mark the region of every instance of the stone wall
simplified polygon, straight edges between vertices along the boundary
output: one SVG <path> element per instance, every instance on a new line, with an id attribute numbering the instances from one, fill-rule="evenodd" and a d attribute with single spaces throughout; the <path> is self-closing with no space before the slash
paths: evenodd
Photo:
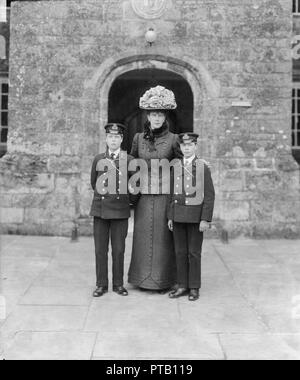
<path id="1" fill-rule="evenodd" d="M 157 68 L 176 72 L 188 81 L 194 93 L 194 129 L 201 135 L 200 154 L 211 162 L 217 192 L 216 221 L 233 236 L 242 235 L 257 237 L 296 237 L 300 232 L 299 167 L 293 159 L 290 150 L 291 110 L 291 72 L 292 2 L 288 0 L 166 0 L 167 9 L 159 18 L 148 20 L 136 14 L 130 0 L 74 0 L 66 1 L 14 2 L 11 11 L 10 88 L 10 127 L 8 153 L 1 161 L 0 172 L 2 228 L 3 232 L 18 233 L 70 235 L 75 220 L 87 220 L 92 194 L 89 184 L 90 165 L 94 155 L 104 147 L 103 126 L 107 119 L 108 94 L 114 80 L 123 73 L 140 68 Z M 158 40 L 152 47 L 145 42 L 145 33 L 151 26 L 158 32 Z M 233 101 L 251 101 L 252 108 L 235 107 Z"/>

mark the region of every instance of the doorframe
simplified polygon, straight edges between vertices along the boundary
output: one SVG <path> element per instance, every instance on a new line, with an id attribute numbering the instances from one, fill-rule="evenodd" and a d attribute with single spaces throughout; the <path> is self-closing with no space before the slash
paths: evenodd
<path id="1" fill-rule="evenodd" d="M 181 58 L 158 55 L 136 55 L 111 58 L 104 62 L 94 73 L 92 77 L 85 82 L 85 99 L 93 99 L 93 104 L 86 108 L 86 116 L 89 120 L 92 116 L 92 121 L 98 123 L 99 147 L 99 151 L 105 150 L 105 132 L 102 126 L 107 123 L 108 117 L 108 99 L 110 90 L 115 80 L 121 75 L 134 70 L 145 69 L 158 69 L 173 72 L 179 75 L 188 82 L 192 90 L 194 98 L 194 131 L 200 135 L 199 142 L 203 156 L 206 155 L 207 142 L 208 138 L 205 129 L 204 121 L 210 119 L 210 129 L 217 127 L 217 109 L 219 105 L 220 86 L 219 82 L 215 81 L 202 63 L 188 57 Z"/>

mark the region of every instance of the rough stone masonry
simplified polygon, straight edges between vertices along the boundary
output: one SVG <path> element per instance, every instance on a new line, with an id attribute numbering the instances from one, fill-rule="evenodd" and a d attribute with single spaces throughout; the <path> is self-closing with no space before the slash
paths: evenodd
<path id="1" fill-rule="evenodd" d="M 175 72 L 186 79 L 193 90 L 195 101 L 194 129 L 201 135 L 200 154 L 210 161 L 217 190 L 216 223 L 228 230 L 231 236 L 243 235 L 255 237 L 300 237 L 300 190 L 299 167 L 291 155 L 291 74 L 292 2 L 288 0 L 170 0 L 155 2 L 166 7 L 158 18 L 149 18 L 137 13 L 131 0 L 64 0 L 32 2 L 21 1 L 12 3 L 11 18 L 9 129 L 8 153 L 0 162 L 1 211 L 1 231 L 7 233 L 69 235 L 75 223 L 87 222 L 92 194 L 89 183 L 89 176 L 92 159 L 103 146 L 103 125 L 106 121 L 109 90 L 113 82 L 121 73 L 140 68 L 158 68 Z M 151 47 L 145 42 L 145 32 L 152 26 L 158 33 L 158 40 Z M 92 233 L 89 227 L 81 232 Z"/>

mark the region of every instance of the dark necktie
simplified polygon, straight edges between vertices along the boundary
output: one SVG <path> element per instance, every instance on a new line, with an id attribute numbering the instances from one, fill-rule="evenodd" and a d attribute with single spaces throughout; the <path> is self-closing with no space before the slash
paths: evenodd
<path id="1" fill-rule="evenodd" d="M 113 153 L 111 153 L 110 158 L 110 159 L 114 161 L 115 160 L 115 156 L 117 156 Z"/>

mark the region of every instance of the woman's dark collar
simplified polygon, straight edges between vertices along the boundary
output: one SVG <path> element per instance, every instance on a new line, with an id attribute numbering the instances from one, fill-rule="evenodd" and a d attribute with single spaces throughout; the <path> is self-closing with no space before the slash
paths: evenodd
<path id="1" fill-rule="evenodd" d="M 160 137 L 165 135 L 169 133 L 169 126 L 167 125 L 162 126 L 161 128 L 153 130 L 153 133 L 155 137 Z"/>

